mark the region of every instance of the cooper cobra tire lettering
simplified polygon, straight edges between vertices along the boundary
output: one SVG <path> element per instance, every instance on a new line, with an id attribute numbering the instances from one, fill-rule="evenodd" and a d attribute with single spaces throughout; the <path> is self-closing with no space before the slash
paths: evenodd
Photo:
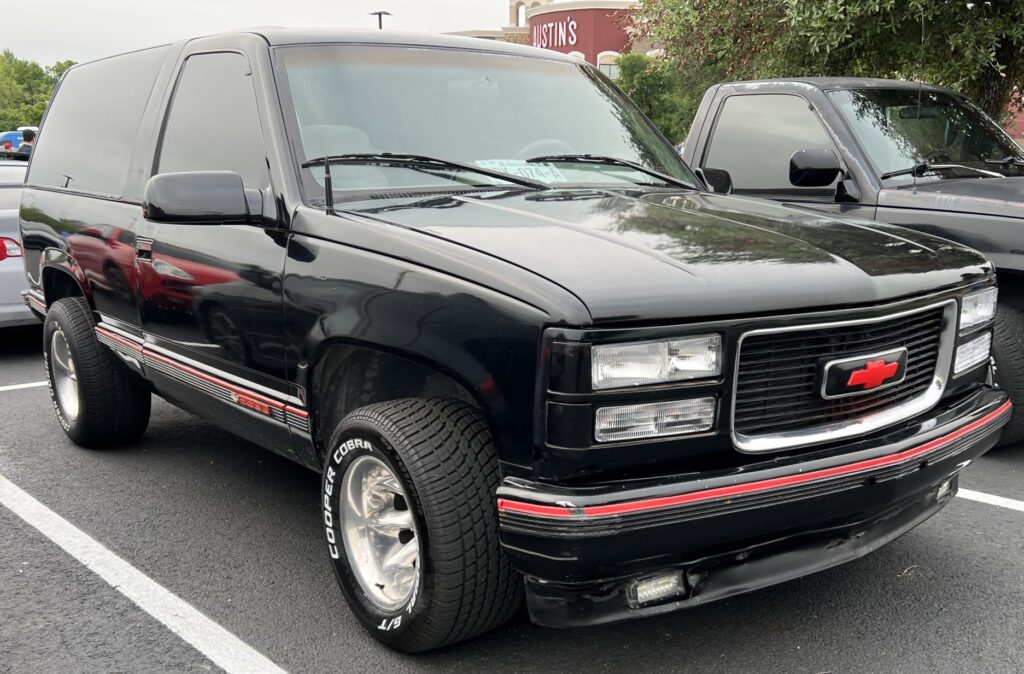
<path id="1" fill-rule="evenodd" d="M 398 400 L 370 405 L 351 412 L 330 435 L 322 478 L 321 506 L 327 549 L 341 589 L 354 615 L 377 640 L 404 652 L 421 652 L 469 638 L 503 624 L 515 611 L 521 600 L 522 582 L 500 547 L 495 492 L 500 479 L 496 450 L 486 422 L 479 410 L 460 400 L 424 398 Z M 366 466 L 369 459 L 383 464 L 399 482 L 407 503 L 394 506 L 400 513 L 409 510 L 415 527 L 405 537 L 419 545 L 412 585 L 402 603 L 391 603 L 392 611 L 380 608 L 390 604 L 372 600 L 360 580 L 365 571 L 349 563 L 343 518 L 350 510 L 341 506 L 352 488 L 346 472 L 354 466 Z"/>

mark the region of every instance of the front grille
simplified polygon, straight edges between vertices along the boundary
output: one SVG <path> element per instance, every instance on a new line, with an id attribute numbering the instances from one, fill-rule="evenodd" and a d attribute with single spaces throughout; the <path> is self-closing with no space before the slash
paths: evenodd
<path id="1" fill-rule="evenodd" d="M 918 312 L 876 322 L 747 335 L 742 339 L 738 365 L 733 423 L 736 434 L 752 437 L 781 434 L 798 435 L 803 430 L 855 420 L 870 413 L 899 406 L 924 395 L 932 384 L 941 352 L 946 306 L 937 306 Z M 834 400 L 823 399 L 820 394 L 820 372 L 822 360 L 878 353 L 901 347 L 909 349 L 906 377 L 900 384 L 872 393 Z"/>

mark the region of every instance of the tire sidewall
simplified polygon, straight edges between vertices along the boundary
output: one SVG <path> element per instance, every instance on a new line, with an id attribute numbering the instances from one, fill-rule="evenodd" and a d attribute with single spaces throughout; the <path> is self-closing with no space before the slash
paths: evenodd
<path id="1" fill-rule="evenodd" d="M 321 520 L 329 557 L 342 590 L 354 614 L 375 637 L 383 642 L 408 648 L 410 639 L 428 619 L 432 584 L 430 576 L 429 535 L 422 505 L 407 471 L 393 446 L 377 428 L 364 422 L 343 425 L 333 437 L 322 475 L 321 504 Z M 372 603 L 363 590 L 349 563 L 341 531 L 341 512 L 340 501 L 344 475 L 355 460 L 363 456 L 371 456 L 383 462 L 400 480 L 405 491 L 416 527 L 416 539 L 419 546 L 419 580 L 411 597 L 403 606 L 391 611 L 384 610 Z"/>
<path id="2" fill-rule="evenodd" d="M 58 420 L 67 435 L 74 440 L 78 435 L 78 428 L 86 412 L 82 394 L 81 386 L 78 387 L 79 405 L 78 417 L 73 421 L 67 419 L 58 401 L 51 362 L 52 337 L 59 327 L 63 332 L 71 357 L 76 363 L 80 362 L 77 341 L 70 332 L 70 328 L 63 319 L 62 308 L 55 304 L 48 311 L 44 321 L 43 338 L 43 356 L 51 402 Z"/>

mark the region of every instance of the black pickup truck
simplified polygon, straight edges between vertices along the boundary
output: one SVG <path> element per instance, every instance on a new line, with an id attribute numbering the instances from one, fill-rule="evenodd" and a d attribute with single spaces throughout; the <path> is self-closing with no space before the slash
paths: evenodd
<path id="1" fill-rule="evenodd" d="M 74 67 L 63 77 L 43 121 L 20 211 L 31 307 L 45 317 L 44 354 L 56 416 L 72 440 L 90 449 L 137 441 L 146 429 L 152 393 L 321 473 L 324 547 L 353 613 L 380 641 L 415 652 L 471 637 L 505 622 L 525 594 L 533 620 L 552 627 L 591 624 L 682 609 L 816 571 L 861 556 L 914 527 L 951 501 L 961 469 L 995 444 L 1012 411 L 1006 395 L 989 384 L 995 274 L 986 258 L 960 245 L 886 224 L 848 224 L 780 205 L 710 193 L 639 111 L 595 68 L 552 52 L 454 37 L 277 29 L 193 39 Z"/>
<path id="2" fill-rule="evenodd" d="M 961 94 L 945 88 L 912 82 L 862 78 L 800 78 L 717 84 L 706 92 L 685 145 L 684 157 L 689 166 L 699 169 L 717 190 L 767 198 L 848 218 L 863 218 L 895 224 L 960 242 L 982 252 L 996 267 L 1000 290 L 998 314 L 994 335 L 995 380 L 1019 407 L 1024 405 L 1024 150 L 993 121 Z M 1024 441 L 1024 412 L 1017 410 L 1003 433 L 1002 445 Z"/>

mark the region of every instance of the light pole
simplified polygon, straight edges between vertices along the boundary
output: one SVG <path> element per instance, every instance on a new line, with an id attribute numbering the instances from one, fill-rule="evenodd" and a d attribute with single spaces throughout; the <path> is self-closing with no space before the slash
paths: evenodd
<path id="1" fill-rule="evenodd" d="M 379 30 L 383 30 L 383 16 L 393 16 L 390 12 L 383 10 L 379 10 L 370 13 L 370 15 L 375 15 L 378 19 L 378 26 Z"/>

